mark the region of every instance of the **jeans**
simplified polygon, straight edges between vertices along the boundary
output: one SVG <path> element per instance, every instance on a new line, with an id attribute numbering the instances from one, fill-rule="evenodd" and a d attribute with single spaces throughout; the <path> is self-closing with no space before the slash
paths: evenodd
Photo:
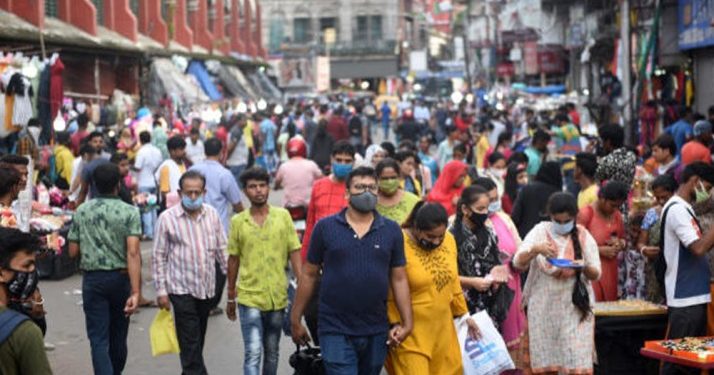
<path id="1" fill-rule="evenodd" d="M 158 210 L 154 209 L 147 212 L 142 213 L 141 217 L 143 228 L 143 234 L 150 239 L 153 239 L 154 233 L 154 226 L 156 222 L 157 218 L 157 211 Z M 138 187 L 138 192 L 140 193 L 157 194 L 157 189 L 154 187 Z"/>
<path id="2" fill-rule="evenodd" d="M 240 164 L 242 165 L 228 166 L 228 167 L 234 178 L 240 187 L 243 188 L 243 187 L 240 182 L 240 176 L 242 172 L 246 169 L 247 165 L 245 164 Z"/>
<path id="3" fill-rule="evenodd" d="M 169 296 L 174 312 L 174 317 L 177 335 L 180 351 L 180 359 L 183 375 L 206 375 L 207 371 L 204 363 L 203 352 L 211 299 L 198 299 L 190 295 L 176 295 L 170 294 Z"/>
<path id="4" fill-rule="evenodd" d="M 371 336 L 351 336 L 331 334 L 324 334 L 320 336 L 321 348 L 323 361 L 327 375 L 379 375 L 386 359 L 387 351 L 386 341 L 387 339 L 387 332 Z"/>
<path id="5" fill-rule="evenodd" d="M 384 139 L 382 140 L 387 141 L 388 139 L 389 132 L 390 120 L 388 119 L 382 119 L 382 126 L 384 135 Z"/>
<path id="6" fill-rule="evenodd" d="M 281 333 L 281 328 L 284 310 L 268 311 L 262 311 L 256 308 L 243 305 L 238 305 L 239 315 L 245 350 L 245 357 L 243 369 L 243 375 L 256 375 L 260 374 L 260 365 L 261 353 L 263 357 L 263 375 L 274 375 L 277 373 L 279 353 L 279 344 Z"/>
<path id="7" fill-rule="evenodd" d="M 127 357 L 127 339 L 129 320 L 124 313 L 124 308 L 131 291 L 129 276 L 125 273 L 114 271 L 90 271 L 84 273 L 82 281 L 82 291 L 83 307 L 87 333 L 90 343 L 93 368 L 96 375 L 118 375 L 123 371 Z"/>

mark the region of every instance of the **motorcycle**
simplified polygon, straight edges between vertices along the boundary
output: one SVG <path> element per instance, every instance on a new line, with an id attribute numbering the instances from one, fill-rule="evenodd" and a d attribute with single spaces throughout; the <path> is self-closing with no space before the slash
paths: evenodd
<path id="1" fill-rule="evenodd" d="M 286 206 L 286 207 L 293 221 L 295 229 L 298 235 L 299 240 L 302 241 L 304 233 L 306 228 L 307 208 L 306 206 L 301 205 L 299 206 Z"/>

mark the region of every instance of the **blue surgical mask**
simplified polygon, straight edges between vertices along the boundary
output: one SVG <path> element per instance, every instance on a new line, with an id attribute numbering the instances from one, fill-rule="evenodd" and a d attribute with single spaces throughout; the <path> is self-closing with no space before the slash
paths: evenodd
<path id="1" fill-rule="evenodd" d="M 574 222 L 573 220 L 569 221 L 569 222 L 561 224 L 553 221 L 552 224 L 552 230 L 555 234 L 559 235 L 564 236 L 572 232 L 572 230 L 574 226 Z"/>
<path id="2" fill-rule="evenodd" d="M 191 211 L 193 211 L 197 210 L 201 208 L 203 204 L 203 196 L 200 196 L 195 199 L 191 199 L 190 197 L 186 196 L 182 196 L 182 205 L 187 209 Z"/>
<path id="3" fill-rule="evenodd" d="M 353 166 L 352 164 L 348 164 L 332 162 L 332 171 L 336 178 L 342 180 L 346 179 L 349 174 L 352 170 Z"/>
<path id="4" fill-rule="evenodd" d="M 493 214 L 501 210 L 501 202 L 500 200 L 496 200 L 498 201 L 491 202 L 488 207 L 488 210 L 489 214 Z"/>

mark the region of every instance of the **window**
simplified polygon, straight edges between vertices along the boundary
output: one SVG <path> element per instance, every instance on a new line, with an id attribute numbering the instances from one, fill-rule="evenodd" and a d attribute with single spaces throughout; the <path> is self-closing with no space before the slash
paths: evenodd
<path id="1" fill-rule="evenodd" d="M 52 17 L 56 17 L 58 16 L 57 5 L 57 0 L 46 0 L 45 3 L 45 16 Z"/>
<path id="2" fill-rule="evenodd" d="M 279 51 L 281 47 L 284 36 L 284 32 L 283 28 L 284 20 L 281 18 L 272 18 L 270 21 L 270 33 L 269 38 L 268 47 L 271 52 Z"/>
<path id="3" fill-rule="evenodd" d="M 92 0 L 93 3 L 96 9 L 96 21 L 98 25 L 104 25 L 104 0 Z"/>
<path id="4" fill-rule="evenodd" d="M 232 16 L 231 11 L 232 13 L 232 0 L 225 0 L 224 3 L 224 34 L 225 36 L 230 38 L 231 36 Z"/>
<path id="5" fill-rule="evenodd" d="M 320 30 L 320 42 L 324 44 L 324 33 L 326 29 L 331 29 L 329 28 L 335 29 L 336 37 L 335 43 L 339 40 L 338 34 L 337 23 L 337 19 L 334 17 L 322 17 L 324 18 L 320 18 L 319 22 Z"/>
<path id="6" fill-rule="evenodd" d="M 161 1 L 161 16 L 163 20 L 169 24 L 173 24 L 173 20 L 169 20 L 168 17 L 168 1 Z"/>
<path id="7" fill-rule="evenodd" d="M 311 38 L 311 22 L 310 18 L 295 18 L 293 21 L 293 41 L 296 43 L 306 43 L 310 42 Z"/>
<path id="8" fill-rule="evenodd" d="M 369 20 L 369 16 L 357 16 L 356 19 L 355 28 L 353 32 L 353 41 L 357 42 L 361 41 L 368 42 L 368 38 L 369 26 L 368 27 Z"/>
<path id="9" fill-rule="evenodd" d="M 130 0 L 130 8 L 135 16 L 136 17 L 138 18 L 139 16 L 139 0 Z"/>
<path id="10" fill-rule="evenodd" d="M 377 41 L 382 40 L 383 35 L 382 34 L 382 16 L 380 15 L 370 16 L 370 41 Z"/>

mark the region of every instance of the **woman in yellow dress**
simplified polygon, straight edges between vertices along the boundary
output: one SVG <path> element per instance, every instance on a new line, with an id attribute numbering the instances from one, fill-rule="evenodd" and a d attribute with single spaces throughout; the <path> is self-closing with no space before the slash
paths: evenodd
<path id="1" fill-rule="evenodd" d="M 422 201 L 416 205 L 403 225 L 405 243 L 404 247 L 414 319 L 413 331 L 404 341 L 392 347 L 388 354 L 385 366 L 389 375 L 459 375 L 463 373 L 461 353 L 454 322 L 456 318 L 465 319 L 471 337 L 475 339 L 479 336 L 478 326 L 468 315 L 468 311 L 459 280 L 456 258 L 457 248 L 454 238 L 447 230 L 448 217 L 445 209 L 439 203 L 426 203 Z M 391 292 L 388 301 L 388 313 L 391 324 L 399 324 L 399 314 Z"/>

